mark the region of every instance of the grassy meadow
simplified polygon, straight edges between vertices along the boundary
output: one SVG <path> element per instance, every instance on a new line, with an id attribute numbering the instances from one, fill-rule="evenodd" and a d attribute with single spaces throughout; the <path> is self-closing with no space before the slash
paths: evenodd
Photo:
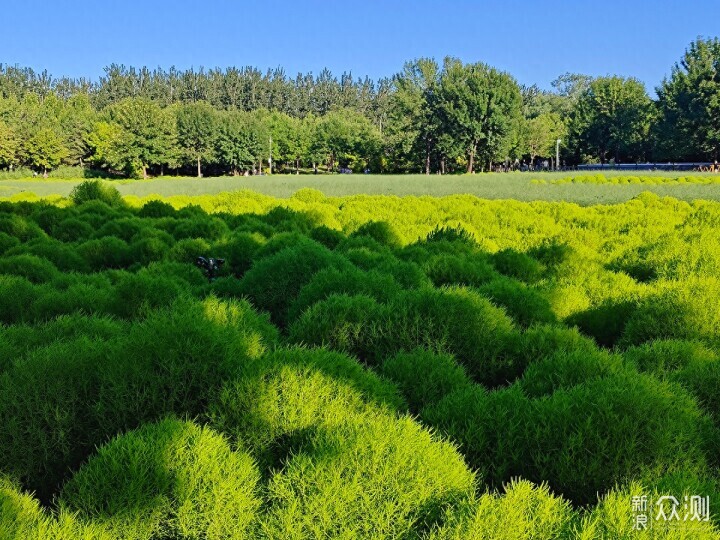
<path id="1" fill-rule="evenodd" d="M 285 176 L 101 182 L 0 180 L 0 539 L 227 539 L 384 538 L 421 540 L 502 539 L 717 539 L 720 535 L 720 222 L 720 185 L 670 181 L 678 175 L 656 174 L 667 183 L 551 183 L 567 173 L 454 176 Z M 709 519 L 671 523 L 650 518 L 649 531 L 634 531 L 633 496 L 663 497 L 709 496 Z M 216 280 L 209 281 L 194 263 L 199 255 L 225 258 Z"/>
<path id="2" fill-rule="evenodd" d="M 229 191 L 248 190 L 279 198 L 288 198 L 302 188 L 316 189 L 328 196 L 339 197 L 352 195 L 441 196 L 468 194 L 485 199 L 512 199 L 524 201 L 542 200 L 575 202 L 582 205 L 615 203 L 627 201 L 646 191 L 687 201 L 698 199 L 720 200 L 720 175 L 711 173 L 641 171 L 634 177 L 645 181 L 614 184 L 612 179 L 627 178 L 630 173 L 623 171 L 608 171 L 599 176 L 593 172 L 569 172 L 478 173 L 471 175 L 366 175 L 362 174 L 340 175 L 284 175 L 194 178 L 166 176 L 144 180 L 113 180 L 114 184 L 121 194 L 142 197 L 153 195 L 163 196 L 215 194 Z M 68 196 L 72 189 L 86 179 L 68 177 L 66 172 L 61 178 L 16 178 L 12 175 L 0 176 L 0 198 L 32 193 L 42 197 L 52 195 Z M 600 176 L 608 181 L 603 183 L 588 181 L 572 182 L 572 178 L 591 179 Z"/>

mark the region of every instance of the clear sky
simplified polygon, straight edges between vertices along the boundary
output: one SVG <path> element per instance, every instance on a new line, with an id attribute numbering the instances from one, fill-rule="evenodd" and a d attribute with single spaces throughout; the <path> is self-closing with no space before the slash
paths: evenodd
<path id="1" fill-rule="evenodd" d="M 399 71 L 405 61 L 422 56 L 456 56 L 465 62 L 482 61 L 512 73 L 520 83 L 550 88 L 550 81 L 567 71 L 595 75 L 615 74 L 640 78 L 651 92 L 681 56 L 689 42 L 699 36 L 712 37 L 720 35 L 720 0 L 538 0 L 446 1 L 412 0 L 314 1 L 268 0 L 262 1 L 194 0 L 72 0 L 1 0 L 0 5 L 0 62 L 47 70 L 55 76 L 98 78 L 109 63 L 166 68 L 254 66 L 264 69 L 282 66 L 290 77 L 302 72 L 318 73 L 326 66 L 338 75 L 343 71 L 376 79 Z"/>

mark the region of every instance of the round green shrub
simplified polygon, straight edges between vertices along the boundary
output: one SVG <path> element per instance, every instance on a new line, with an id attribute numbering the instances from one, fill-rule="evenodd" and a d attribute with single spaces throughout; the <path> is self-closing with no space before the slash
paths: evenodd
<path id="1" fill-rule="evenodd" d="M 30 220 L 14 214 L 0 215 L 0 232 L 13 237 L 22 242 L 36 238 L 45 236 L 44 231 L 36 224 Z"/>
<path id="2" fill-rule="evenodd" d="M 105 286 L 99 286 L 89 283 L 74 283 L 65 288 L 52 288 L 43 290 L 31 307 L 28 308 L 28 320 L 47 321 L 59 315 L 72 314 L 78 312 L 89 314 L 107 314 L 112 313 L 112 302 L 114 293 L 111 287 Z"/>
<path id="3" fill-rule="evenodd" d="M 182 219 L 178 221 L 172 233 L 176 240 L 187 238 L 202 238 L 208 241 L 218 239 L 229 233 L 228 225 L 222 220 L 216 217 L 206 217 L 200 218 L 198 217 L 193 219 Z"/>
<path id="4" fill-rule="evenodd" d="M 561 388 L 570 388 L 591 380 L 599 379 L 627 371 L 633 371 L 623 361 L 622 357 L 599 350 L 589 352 L 576 350 L 570 352 L 562 351 L 530 363 L 518 383 L 528 396 L 536 398 L 551 394 Z"/>
<path id="5" fill-rule="evenodd" d="M 258 252 L 261 248 L 263 241 L 260 235 L 243 232 L 236 232 L 231 236 L 212 246 L 212 251 L 204 253 L 210 253 L 216 257 L 224 258 L 226 262 L 223 269 L 237 277 L 242 277 L 250 268 Z"/>
<path id="6" fill-rule="evenodd" d="M 115 268 L 115 269 L 128 267 L 134 262 L 131 257 L 130 249 L 127 243 L 117 238 L 111 236 L 87 241 L 77 246 L 77 250 L 87 263 L 90 269 L 94 271 Z"/>
<path id="7" fill-rule="evenodd" d="M 304 285 L 308 283 L 317 272 L 325 268 L 332 267 L 347 269 L 352 265 L 341 256 L 314 242 L 306 242 L 293 247 L 284 249 L 272 255 L 259 260 L 246 272 L 241 281 L 241 289 L 257 308 L 270 312 L 272 321 L 283 327 L 288 323 L 289 307 Z"/>
<path id="8" fill-rule="evenodd" d="M 504 493 L 485 493 L 457 507 L 453 507 L 448 510 L 441 526 L 428 536 L 428 540 L 461 540 L 473 538 L 491 538 L 495 540 L 554 540 L 560 538 L 573 538 L 573 527 L 576 517 L 569 502 L 551 493 L 547 485 L 543 484 L 539 486 L 525 480 L 514 479 L 504 487 Z"/>
<path id="9" fill-rule="evenodd" d="M 73 188 L 69 196 L 72 201 L 76 206 L 91 201 L 100 201 L 112 207 L 120 206 L 123 204 L 122 197 L 118 190 L 109 183 L 98 180 L 81 182 Z"/>
<path id="10" fill-rule="evenodd" d="M 161 260 L 165 257 L 169 250 L 170 246 L 158 238 L 145 238 L 134 241 L 128 246 L 129 254 L 129 258 L 136 263 L 142 265 L 146 265 L 152 262 Z"/>
<path id="11" fill-rule="evenodd" d="M 382 245 L 392 248 L 400 247 L 403 242 L 401 237 L 392 226 L 391 224 L 383 221 L 374 221 L 363 224 L 349 236 L 369 236 Z"/>
<path id="12" fill-rule="evenodd" d="M 97 230 L 93 236 L 96 238 L 100 238 L 104 236 L 113 236 L 118 238 L 127 242 L 131 242 L 133 238 L 146 227 L 142 220 L 135 218 L 122 218 L 111 220 L 104 224 Z"/>
<path id="13" fill-rule="evenodd" d="M 0 255 L 5 253 L 12 248 L 19 245 L 20 241 L 15 237 L 8 234 L 4 232 L 0 232 Z"/>
<path id="14" fill-rule="evenodd" d="M 496 378 L 501 352 L 514 327 L 503 311 L 493 306 L 486 299 L 467 289 L 455 289 L 404 291 L 395 296 L 386 304 L 382 305 L 367 297 L 332 296 L 306 310 L 289 330 L 290 340 L 316 345 L 326 344 L 332 348 L 348 352 L 371 364 L 377 364 L 401 351 L 409 352 L 417 348 L 451 354 L 465 367 L 472 378 L 490 385 Z"/>
<path id="15" fill-rule="evenodd" d="M 210 251 L 210 246 L 208 242 L 200 238 L 188 238 L 177 241 L 168 251 L 167 254 L 168 259 L 182 263 L 194 263 L 199 256 L 206 256 Z"/>
<path id="16" fill-rule="evenodd" d="M 483 257 L 475 256 L 461 256 L 449 254 L 443 254 L 429 257 L 423 268 L 430 279 L 436 286 L 449 285 L 482 286 L 499 276 L 493 268 Z"/>
<path id="17" fill-rule="evenodd" d="M 565 319 L 566 324 L 578 327 L 583 333 L 594 338 L 599 345 L 607 347 L 612 347 L 620 343 L 628 323 L 633 318 L 638 306 L 634 300 L 614 300 L 610 299 L 583 311 L 576 313 Z"/>
<path id="18" fill-rule="evenodd" d="M 100 448 L 63 488 L 58 503 L 63 510 L 75 513 L 78 518 L 99 523 L 118 538 L 142 539 L 160 536 L 179 538 L 248 538 L 256 533 L 256 524 L 261 502 L 258 495 L 260 475 L 248 453 L 232 449 L 224 438 L 210 429 L 188 422 L 168 419 L 157 423 L 145 425 L 135 431 L 119 436 Z"/>
<path id="19" fill-rule="evenodd" d="M 507 276 L 529 283 L 537 282 L 542 276 L 544 269 L 542 265 L 535 259 L 526 254 L 518 252 L 512 249 L 504 249 L 490 256 L 496 269 L 501 273 Z"/>
<path id="20" fill-rule="evenodd" d="M 536 482 L 547 482 L 552 489 L 578 504 L 594 503 L 598 493 L 605 492 L 624 479 L 660 473 L 692 471 L 708 475 L 708 457 L 716 432 L 693 398 L 680 387 L 643 374 L 624 372 L 583 383 L 568 389 L 561 389 L 542 399 L 529 399 L 518 385 L 490 393 L 477 388 L 455 392 L 423 412 L 423 420 L 438 427 L 460 445 L 467 459 L 491 485 L 498 486 L 516 475 Z"/>
<path id="21" fill-rule="evenodd" d="M 550 324 L 557 321 L 548 299 L 535 289 L 529 287 L 522 282 L 507 278 L 501 277 L 477 288 L 482 295 L 487 297 L 496 305 L 505 309 L 506 311 L 520 327 L 526 328 L 535 324 Z"/>
<path id="22" fill-rule="evenodd" d="M 426 242 L 458 242 L 467 244 L 473 246 L 476 244 L 474 236 L 471 233 L 459 226 L 455 227 L 447 225 L 442 227 L 436 226 L 426 237 Z"/>
<path id="23" fill-rule="evenodd" d="M 452 356 L 419 349 L 408 353 L 400 353 L 384 361 L 380 369 L 381 374 L 395 383 L 405 397 L 412 411 L 418 413 L 426 406 L 437 402 L 445 396 L 456 390 L 467 387 L 472 384 L 462 367 L 456 363 Z"/>
<path id="24" fill-rule="evenodd" d="M 77 252 L 73 246 L 56 240 L 52 238 L 38 238 L 13 248 L 7 251 L 6 255 L 12 255 L 29 254 L 50 261 L 58 269 L 64 272 L 84 272 L 89 269 L 85 261 Z"/>
<path id="25" fill-rule="evenodd" d="M 146 202 L 138 212 L 138 216 L 145 218 L 156 218 L 171 217 L 175 215 L 175 210 L 173 206 L 166 202 L 159 200 L 153 200 Z"/>
<path id="26" fill-rule="evenodd" d="M 335 249 L 346 238 L 341 232 L 326 226 L 320 226 L 312 229 L 309 235 L 312 239 L 330 249 Z"/>
<path id="27" fill-rule="evenodd" d="M 53 234 L 54 238 L 63 242 L 74 242 L 89 239 L 93 236 L 95 231 L 92 225 L 81 219 L 71 217 L 60 222 L 54 229 Z"/>
<path id="28" fill-rule="evenodd" d="M 50 281 L 57 275 L 58 271 L 51 261 L 28 254 L 8 256 L 0 258 L 0 274 L 13 275 L 23 277 L 34 283 L 41 283 Z"/>
<path id="29" fill-rule="evenodd" d="M 169 276 L 153 274 L 144 269 L 136 274 L 130 273 L 124 274 L 115 285 L 113 292 L 114 298 L 112 310 L 112 314 L 125 318 L 131 318 L 137 316 L 150 309 L 168 306 L 188 289 L 186 284 Z"/>
<path id="30" fill-rule="evenodd" d="M 265 457 L 270 476 L 267 486 L 268 510 L 263 519 L 263 528 L 271 538 L 289 535 L 300 538 L 317 535 L 338 537 L 394 537 L 419 531 L 440 517 L 442 509 L 469 496 L 474 488 L 474 477 L 452 445 L 440 441 L 408 417 L 397 417 L 390 408 L 373 396 L 397 396 L 391 386 L 359 367 L 357 363 L 334 353 L 293 349 L 272 354 L 241 379 L 229 384 L 211 410 L 214 423 L 224 431 L 246 442 Z"/>
<path id="31" fill-rule="evenodd" d="M 261 217 L 262 221 L 272 226 L 277 232 L 296 232 L 306 234 L 317 224 L 313 218 L 308 214 L 280 206 L 275 206 L 265 215 Z"/>
<path id="32" fill-rule="evenodd" d="M 25 487 L 36 492 L 42 501 L 50 501 L 61 483 L 99 446 L 115 435 L 170 414 L 193 417 L 202 414 L 226 381 L 232 380 L 244 364 L 260 358 L 267 346 L 277 342 L 277 331 L 265 318 L 255 314 L 247 302 L 223 302 L 211 298 L 202 302 L 180 299 L 169 308 L 155 312 L 129 326 L 120 336 L 105 341 L 89 336 L 57 341 L 28 353 L 25 358 L 0 375 L 0 458 L 4 471 L 20 479 Z"/>
<path id="33" fill-rule="evenodd" d="M 34 286 L 30 281 L 23 277 L 3 275 L 0 274 L 0 322 L 6 324 L 12 324 L 17 322 L 21 322 L 29 318 L 29 311 L 34 303 L 42 294 L 42 289 Z"/>
<path id="34" fill-rule="evenodd" d="M 713 278 L 697 279 L 670 287 L 660 293 L 646 298 L 630 316 L 624 329 L 619 345 L 624 347 L 658 339 L 705 340 L 714 341 L 720 333 L 720 312 L 717 308 L 717 299 L 720 295 L 720 280 Z"/>
<path id="35" fill-rule="evenodd" d="M 714 363 L 718 361 L 718 355 L 701 342 L 695 341 L 673 340 L 658 340 L 627 348 L 623 354 L 627 361 L 642 371 L 661 377 L 665 377 L 692 364 Z"/>
<path id="36" fill-rule="evenodd" d="M 325 299 L 334 294 L 358 295 L 364 295 L 375 299 L 380 302 L 387 301 L 401 290 L 399 286 L 390 275 L 374 271 L 366 272 L 353 268 L 341 270 L 334 268 L 329 268 L 317 272 L 312 278 L 299 292 L 297 297 L 290 306 L 288 320 L 292 322 L 296 319 L 307 309 L 314 304 Z"/>

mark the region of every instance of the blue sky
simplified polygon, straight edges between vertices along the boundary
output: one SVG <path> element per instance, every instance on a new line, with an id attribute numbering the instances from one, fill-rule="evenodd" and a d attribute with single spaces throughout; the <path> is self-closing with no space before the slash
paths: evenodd
<path id="1" fill-rule="evenodd" d="M 346 69 L 356 76 L 383 77 L 399 71 L 404 61 L 422 56 L 457 56 L 466 62 L 483 61 L 513 74 L 519 82 L 549 88 L 552 80 L 566 71 L 595 75 L 616 74 L 640 78 L 651 92 L 682 54 L 689 42 L 699 36 L 720 36 L 720 0 L 611 0 L 597 1 L 581 0 L 429 1 L 364 0 L 355 2 L 289 1 L 167 0 L 75 1 L 6 0 L 0 3 L 0 62 L 47 70 L 52 74 L 98 78 L 109 63 L 154 67 L 219 67 L 252 65 L 264 69 L 281 66 L 293 77 L 298 71 L 318 73 L 326 66 L 338 75 Z"/>

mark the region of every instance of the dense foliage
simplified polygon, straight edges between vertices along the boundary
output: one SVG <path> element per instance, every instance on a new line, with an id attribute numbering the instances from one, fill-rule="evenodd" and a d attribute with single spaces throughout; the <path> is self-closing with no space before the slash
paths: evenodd
<path id="1" fill-rule="evenodd" d="M 70 199 L 0 202 L 0 537 L 12 539 L 141 538 L 536 538 L 718 538 L 720 523 L 716 502 L 720 496 L 720 315 L 716 307 L 720 296 L 720 203 L 686 202 L 645 194 L 620 205 L 582 207 L 569 203 L 489 201 L 465 195 L 437 198 L 362 196 L 330 198 L 308 188 L 285 200 L 247 192 L 156 199 L 122 198 L 112 188 L 94 181 L 79 185 Z M 655 521 L 649 534 L 632 531 L 631 496 L 710 496 L 712 518 L 676 529 Z M 201 254 L 226 258 L 217 279 L 210 282 L 193 262 Z"/>
<path id="2" fill-rule="evenodd" d="M 47 74 L 0 64 L 0 169 L 28 166 L 41 174 L 62 164 L 79 165 L 136 177 L 175 171 L 220 174 L 311 171 L 448 172 L 517 168 L 521 161 L 529 168 L 554 159 L 559 149 L 561 165 L 584 162 L 717 161 L 720 150 L 720 40 L 698 38 L 658 89 L 655 102 L 638 79 L 612 76 L 594 78 L 568 73 L 553 81 L 554 91 L 541 91 L 535 86 L 521 88 L 512 76 L 482 63 L 464 63 L 449 57 L 441 64 L 425 57 L 407 63 L 396 76 L 375 82 L 344 73 L 339 80 L 326 70 L 318 75 L 300 74 L 292 80 L 280 69 L 263 74 L 255 69 L 167 71 L 111 65 L 99 82 L 53 78 Z"/>

